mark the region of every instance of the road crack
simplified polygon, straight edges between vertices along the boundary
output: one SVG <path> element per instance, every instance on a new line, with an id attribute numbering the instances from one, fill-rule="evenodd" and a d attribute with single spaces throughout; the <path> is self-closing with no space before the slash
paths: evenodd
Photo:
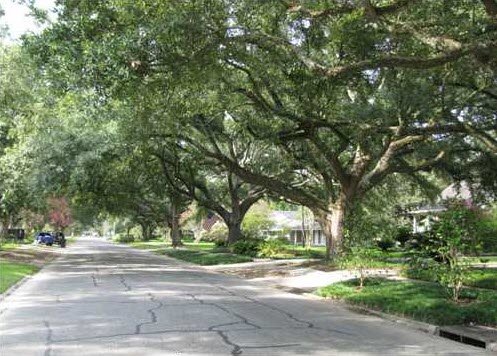
<path id="1" fill-rule="evenodd" d="M 221 338 L 225 344 L 232 347 L 231 355 L 235 356 L 238 355 L 242 354 L 242 348 L 237 344 L 231 341 L 227 335 L 226 332 L 220 331 L 219 330 L 215 332 L 221 337 Z"/>
<path id="2" fill-rule="evenodd" d="M 285 310 L 280 308 L 263 302 L 254 298 L 243 295 L 240 295 L 224 287 L 216 286 L 219 289 L 229 294 L 229 295 L 239 297 L 247 300 L 275 311 L 284 315 L 290 319 L 296 322 L 303 324 L 308 328 L 335 333 L 343 334 L 344 335 L 355 336 L 355 334 L 347 332 L 341 330 L 325 328 L 314 325 L 312 322 L 298 318 L 291 313 Z"/>
<path id="3" fill-rule="evenodd" d="M 122 275 L 119 276 L 120 280 L 120 283 L 124 286 L 126 291 L 131 291 L 132 289 L 130 285 L 128 284 L 127 283 L 125 277 Z"/>
<path id="4" fill-rule="evenodd" d="M 216 303 L 211 302 L 207 302 L 202 299 L 199 298 L 193 294 L 186 294 L 189 296 L 195 301 L 199 302 L 202 305 L 208 305 L 213 306 L 236 318 L 240 319 L 239 324 L 240 322 L 242 323 L 252 327 L 256 329 L 260 329 L 262 328 L 258 325 L 249 321 L 249 320 L 241 315 L 230 310 Z"/>
<path id="5" fill-rule="evenodd" d="M 146 322 L 141 323 L 136 325 L 135 334 L 140 334 L 141 332 L 141 328 L 145 325 L 149 325 L 156 324 L 158 319 L 156 314 L 155 312 L 164 306 L 162 302 L 156 300 L 152 293 L 148 293 L 151 302 L 156 303 L 156 306 L 147 310 L 148 313 L 150 314 L 151 320 Z"/>
<path id="6" fill-rule="evenodd" d="M 94 287 L 98 287 L 97 278 L 96 280 L 95 274 L 92 274 L 91 276 Z"/>

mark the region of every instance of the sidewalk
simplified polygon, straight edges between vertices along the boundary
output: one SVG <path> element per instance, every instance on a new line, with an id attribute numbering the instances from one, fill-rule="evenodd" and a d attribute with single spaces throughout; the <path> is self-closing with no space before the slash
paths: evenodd
<path id="1" fill-rule="evenodd" d="M 313 291 L 318 288 L 326 286 L 333 283 L 357 278 L 358 274 L 354 271 L 343 270 L 323 271 L 314 268 L 308 265 L 319 260 L 299 259 L 259 261 L 227 265 L 205 266 L 204 268 L 213 271 L 236 275 L 252 281 L 273 286 L 300 290 L 305 291 Z M 386 277 L 398 277 L 398 269 L 380 268 L 367 270 L 367 274 Z"/>

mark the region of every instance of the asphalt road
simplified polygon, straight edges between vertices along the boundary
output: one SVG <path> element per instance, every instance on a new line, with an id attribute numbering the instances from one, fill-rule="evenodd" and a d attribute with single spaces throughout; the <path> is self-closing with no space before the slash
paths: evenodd
<path id="1" fill-rule="evenodd" d="M 69 247 L 64 255 L 25 283 L 0 304 L 0 352 L 1 356 L 58 355 L 293 355 L 478 355 L 482 350 L 415 331 L 375 317 L 356 314 L 328 301 L 315 300 L 259 286 L 234 277 L 212 273 L 172 259 L 94 239 L 82 239 Z"/>

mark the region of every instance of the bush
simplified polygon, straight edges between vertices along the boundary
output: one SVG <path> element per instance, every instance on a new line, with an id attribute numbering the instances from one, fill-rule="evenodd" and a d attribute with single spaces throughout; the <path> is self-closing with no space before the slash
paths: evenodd
<path id="1" fill-rule="evenodd" d="M 358 244 L 354 245 L 348 246 L 346 254 L 339 259 L 339 265 L 343 268 L 350 270 L 354 270 L 357 272 L 359 281 L 359 288 L 362 288 L 367 277 L 367 269 L 374 267 L 377 252 L 366 244 L 363 245 Z"/>
<path id="2" fill-rule="evenodd" d="M 497 253 L 497 210 L 494 209 L 491 213 L 487 214 L 478 222 L 478 228 L 479 232 L 482 251 L 486 253 Z"/>
<path id="3" fill-rule="evenodd" d="M 412 259 L 414 268 L 430 269 L 438 282 L 442 286 L 448 291 L 450 296 L 454 301 L 458 302 L 463 286 L 468 279 L 469 263 L 461 256 L 470 252 L 476 252 L 478 245 L 475 238 L 477 234 L 476 218 L 477 218 L 476 212 L 466 207 L 460 203 L 454 203 L 447 211 L 440 215 L 439 220 L 433 225 L 431 230 L 426 234 L 426 238 L 417 257 Z M 426 266 L 426 260 L 422 257 L 431 257 L 432 261 Z M 419 263 L 420 261 L 424 266 Z"/>
<path id="4" fill-rule="evenodd" d="M 403 246 L 412 238 L 412 234 L 411 227 L 405 226 L 401 226 L 403 227 L 399 227 L 396 233 L 395 237 L 395 241 L 397 241 Z"/>
<path id="5" fill-rule="evenodd" d="M 117 234 L 114 240 L 121 243 L 130 243 L 135 241 L 135 237 L 134 236 L 130 234 L 131 235 L 123 234 Z"/>
<path id="6" fill-rule="evenodd" d="M 214 243 L 215 243 L 215 247 L 218 248 L 223 248 L 228 246 L 228 242 L 225 240 L 215 240 Z"/>
<path id="7" fill-rule="evenodd" d="M 259 248 L 262 242 L 262 240 L 252 239 L 246 239 L 238 241 L 230 246 L 230 249 L 233 253 L 252 257 L 256 257 L 257 256 L 259 252 Z"/>
<path id="8" fill-rule="evenodd" d="M 270 216 L 271 212 L 268 206 L 264 202 L 260 202 L 252 207 L 245 216 L 242 223 L 242 229 L 244 236 L 250 239 L 255 239 L 262 238 L 264 232 L 270 229 L 273 223 L 269 216 Z"/>
<path id="9" fill-rule="evenodd" d="M 377 242 L 377 246 L 383 251 L 386 251 L 391 248 L 395 246 L 395 242 L 393 240 L 389 239 L 383 239 L 385 240 L 380 240 Z"/>
<path id="10" fill-rule="evenodd" d="M 224 223 L 219 222 L 215 224 L 213 228 L 209 231 L 202 234 L 202 236 L 201 240 L 207 242 L 213 242 L 220 241 L 224 242 L 227 241 L 228 231 L 228 229 Z"/>
<path id="11" fill-rule="evenodd" d="M 267 258 L 275 257 L 282 254 L 286 252 L 286 246 L 288 245 L 288 241 L 284 242 L 282 240 L 278 239 L 271 239 L 273 240 L 268 240 L 261 243 L 259 247 L 259 251 L 258 255 L 261 257 L 269 257 Z"/>
<path id="12" fill-rule="evenodd" d="M 287 239 L 289 238 L 283 237 L 276 237 L 278 238 L 274 239 L 275 240 L 282 244 L 283 245 L 288 245 L 286 246 L 293 244 Z"/>

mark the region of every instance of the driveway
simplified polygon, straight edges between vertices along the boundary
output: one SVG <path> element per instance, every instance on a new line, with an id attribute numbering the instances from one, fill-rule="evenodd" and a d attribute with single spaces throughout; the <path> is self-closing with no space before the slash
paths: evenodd
<path id="1" fill-rule="evenodd" d="M 54 355 L 341 355 L 471 355 L 486 354 L 479 349 L 411 330 L 373 316 L 353 313 L 329 301 L 313 300 L 253 284 L 239 278 L 210 272 L 172 259 L 94 239 L 81 239 L 66 250 L 65 254 L 25 283 L 0 304 L 0 354 L 5 356 Z"/>

